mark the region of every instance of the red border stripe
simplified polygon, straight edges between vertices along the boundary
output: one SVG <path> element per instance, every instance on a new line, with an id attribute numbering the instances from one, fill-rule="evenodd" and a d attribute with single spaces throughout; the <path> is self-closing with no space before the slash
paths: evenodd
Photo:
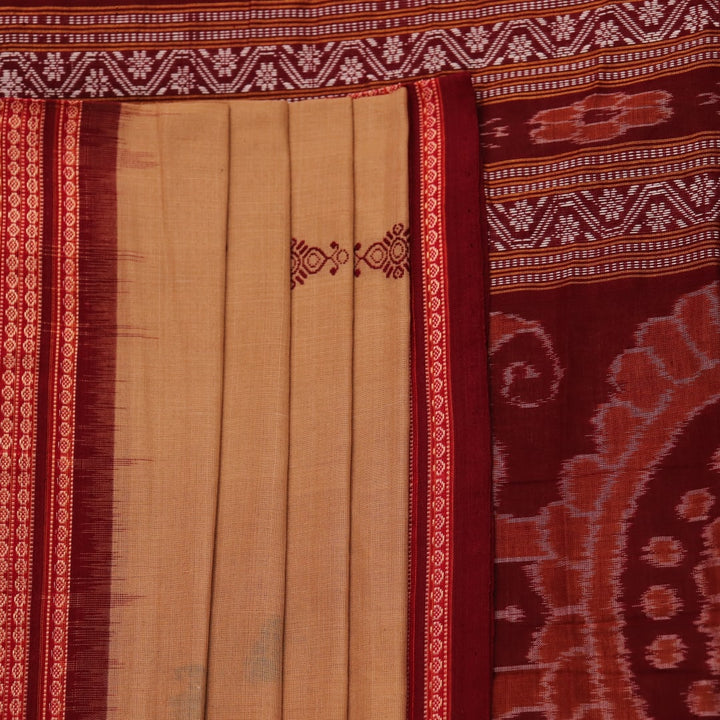
<path id="1" fill-rule="evenodd" d="M 69 614 L 75 425 L 75 403 L 78 343 L 78 304 L 79 186 L 78 179 L 81 103 L 76 100 L 59 103 L 56 154 L 59 169 L 56 181 L 57 203 L 57 230 L 53 235 L 55 289 L 52 321 L 48 415 L 48 456 L 46 468 L 48 476 L 46 517 L 47 531 L 46 581 L 42 623 L 40 659 L 40 687 L 39 718 L 50 720 L 64 720 L 67 672 L 67 647 Z"/>
<path id="2" fill-rule="evenodd" d="M 452 717 L 473 720 L 491 717 L 493 600 L 493 526 L 491 484 L 491 438 L 487 352 L 487 327 L 489 290 L 487 232 L 484 228 L 478 121 L 471 84 L 460 77 L 448 77 L 441 86 L 444 104 L 453 106 L 453 112 L 446 112 L 446 151 L 448 167 L 446 186 L 447 271 L 449 276 L 449 318 L 452 379 L 450 390 L 453 416 L 454 472 L 452 627 Z"/>
<path id="3" fill-rule="evenodd" d="M 409 92 L 411 128 L 412 216 L 414 242 L 411 249 L 412 275 L 413 353 L 409 632 L 409 717 L 413 720 L 448 720 L 452 718 L 489 719 L 491 712 L 492 662 L 492 578 L 491 461 L 486 342 L 487 303 L 486 260 L 486 234 L 481 226 L 479 145 L 474 97 L 468 74 L 418 82 Z"/>
<path id="4" fill-rule="evenodd" d="M 420 167 L 421 141 L 418 91 L 415 84 L 409 84 L 408 89 L 410 144 L 409 150 L 411 231 L 410 253 L 411 273 L 411 437 L 410 480 L 409 557 L 410 579 L 408 615 L 408 717 L 412 720 L 421 720 L 424 716 L 424 647 L 426 542 L 427 532 L 422 509 L 427 507 L 427 489 L 428 427 L 426 403 L 422 401 L 426 394 L 424 362 L 425 354 L 425 339 L 423 329 L 423 306 L 422 275 L 416 269 L 422 267 L 421 218 L 421 174 Z"/>
<path id="5" fill-rule="evenodd" d="M 0 309 L 2 371 L 0 381 L 0 524 L 2 530 L 2 552 L 0 556 L 0 595 L 3 599 L 0 618 L 0 671 L 0 718 L 24 718 L 29 677 L 29 651 L 33 562 L 33 507 L 38 380 L 40 253 L 43 220 L 41 144 L 45 106 L 40 101 L 0 100 L 0 149 L 2 153 L 0 183 L 0 226 L 2 274 Z"/>
<path id="6" fill-rule="evenodd" d="M 40 280 L 38 292 L 41 316 L 37 365 L 38 389 L 35 402 L 37 408 L 34 483 L 33 568 L 31 602 L 31 623 L 29 645 L 29 667 L 36 669 L 29 673 L 27 700 L 27 718 L 38 718 L 40 674 L 37 670 L 40 666 L 43 602 L 46 568 L 46 529 L 45 514 L 47 503 L 47 474 L 44 470 L 47 464 L 48 442 L 48 389 L 53 303 L 53 264 L 52 239 L 55 233 L 56 214 L 54 213 L 57 169 L 54 159 L 57 133 L 57 103 L 47 102 L 44 106 L 44 129 L 41 148 L 42 168 L 41 176 L 43 228 L 38 241 L 40 248 Z"/>
<path id="7" fill-rule="evenodd" d="M 437 79 L 418 83 L 421 143 L 420 165 L 421 171 L 421 222 L 423 313 L 422 331 L 425 338 L 425 356 L 426 390 L 424 399 L 427 409 L 429 450 L 428 459 L 427 540 L 424 646 L 425 683 L 424 717 L 428 720 L 445 720 L 450 717 L 449 689 L 450 679 L 451 550 L 452 534 L 453 436 L 449 368 L 449 349 L 447 255 L 444 211 L 445 189 L 445 134 L 439 84 Z"/>

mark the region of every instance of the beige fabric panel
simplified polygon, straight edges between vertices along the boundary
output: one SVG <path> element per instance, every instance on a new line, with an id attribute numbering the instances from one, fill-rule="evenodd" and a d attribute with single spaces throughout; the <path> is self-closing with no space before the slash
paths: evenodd
<path id="1" fill-rule="evenodd" d="M 309 273 L 292 291 L 290 414 L 290 439 L 283 717 L 287 720 L 344 720 L 347 715 L 351 417 L 352 406 L 353 244 L 353 164 L 352 101 L 345 99 L 301 102 L 290 105 L 290 132 L 292 199 L 292 233 L 295 243 L 293 278 L 305 267 Z"/>
<path id="2" fill-rule="evenodd" d="M 113 595 L 109 703 L 111 720 L 233 720 L 238 717 L 268 720 L 367 720 L 404 717 L 406 693 L 409 284 L 396 243 L 408 225 L 407 121 L 404 90 L 384 96 L 294 103 L 245 101 L 125 104 L 121 116 L 118 161 L 118 358 Z M 379 244 L 390 252 L 390 266 L 372 248 Z M 352 256 L 358 242 L 357 278 Z"/>
<path id="3" fill-rule="evenodd" d="M 406 90 L 354 101 L 355 234 L 357 273 L 354 291 L 353 402 L 350 634 L 350 720 L 404 720 L 406 710 L 407 560 L 409 417 L 409 343 L 410 335 L 408 254 L 407 236 L 409 224 Z"/>
<path id="4" fill-rule="evenodd" d="M 223 104 L 191 103 L 124 105 L 120 117 L 117 177 L 118 227 L 118 337 L 117 347 L 115 513 L 109 688 L 109 717 L 113 720 L 201 720 L 203 714 L 222 397 L 223 331 L 228 152 L 228 110 Z"/>
<path id="5" fill-rule="evenodd" d="M 287 102 L 231 102 L 231 163 L 227 261 L 226 325 L 222 447 L 209 663 L 207 720 L 280 720 L 282 713 L 282 654 L 284 611 L 290 360 L 290 170 Z"/>

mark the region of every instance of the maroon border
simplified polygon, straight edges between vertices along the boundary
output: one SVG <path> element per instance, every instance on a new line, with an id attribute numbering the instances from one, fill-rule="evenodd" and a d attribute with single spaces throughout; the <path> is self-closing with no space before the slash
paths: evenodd
<path id="1" fill-rule="evenodd" d="M 41 193 L 43 222 L 40 241 L 41 275 L 41 312 L 37 399 L 37 422 L 34 479 L 32 584 L 30 611 L 30 629 L 28 662 L 29 672 L 27 694 L 27 718 L 38 718 L 41 675 L 39 671 L 42 640 L 42 609 L 47 567 L 47 547 L 46 528 L 48 439 L 47 434 L 50 409 L 48 401 L 49 368 L 52 328 L 53 292 L 53 255 L 54 239 L 57 229 L 56 209 L 57 205 L 57 166 L 56 159 L 59 116 L 56 102 L 45 102 L 42 144 L 40 156 L 42 185 Z"/>
<path id="2" fill-rule="evenodd" d="M 104 720 L 107 710 L 108 656 L 109 649 L 112 560 L 115 354 L 117 329 L 116 306 L 117 274 L 116 176 L 117 134 L 120 104 L 85 103 L 82 108 L 80 139 L 79 323 L 73 499 L 73 511 L 66 720 Z"/>
<path id="3" fill-rule="evenodd" d="M 119 3 L 114 0 L 66 0 L 62 3 L 52 2 L 45 0 L 25 0 L 0 7 L 0 11 L 4 13 L 26 13 L 30 10 L 42 15 L 53 15 L 59 12 L 73 11 L 77 13 L 83 11 L 88 14 L 105 12 L 133 12 L 137 13 L 150 12 L 157 6 L 167 13 L 176 6 L 180 7 L 179 12 L 190 12 L 197 9 L 214 8 L 221 4 L 214 0 L 197 0 L 193 2 L 178 0 L 160 0 L 129 2 Z"/>
<path id="4" fill-rule="evenodd" d="M 451 448 L 453 462 L 452 575 L 450 646 L 450 717 L 477 720 L 491 717 L 493 600 L 493 554 L 491 488 L 491 442 L 487 356 L 488 281 L 487 276 L 487 234 L 481 208 L 482 191 L 478 121 L 472 82 L 468 73 L 439 78 L 445 165 L 443 169 L 445 206 L 443 215 L 447 257 L 450 408 L 453 432 Z M 424 718 L 424 659 L 427 526 L 429 428 L 425 401 L 427 377 L 424 336 L 421 220 L 420 123 L 417 90 L 410 84 L 408 94 L 410 126 L 412 373 L 412 413 L 410 503 L 410 576 L 408 626 L 408 717 L 412 720 Z"/>
<path id="5" fill-rule="evenodd" d="M 478 121 L 474 93 L 469 75 L 444 77 L 440 83 L 444 119 L 445 149 L 445 221 L 449 306 L 450 370 L 454 469 L 453 498 L 451 660 L 451 698 L 452 718 L 479 720 L 490 717 L 492 677 L 493 571 L 491 480 L 491 438 L 487 357 L 487 235 L 481 232 L 481 177 Z"/>

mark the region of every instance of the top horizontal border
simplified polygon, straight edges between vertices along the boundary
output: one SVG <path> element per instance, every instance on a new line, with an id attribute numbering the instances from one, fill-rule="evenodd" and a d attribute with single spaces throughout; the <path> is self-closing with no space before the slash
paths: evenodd
<path id="1" fill-rule="evenodd" d="M 134 7 L 114 7 L 105 12 L 96 7 L 81 11 L 0 8 L 0 39 L 5 50 L 19 49 L 110 48 L 168 45 L 190 47 L 226 42 L 256 44 L 305 40 L 332 40 L 385 36 L 391 34 L 465 28 L 481 24 L 490 26 L 509 21 L 515 23 L 548 21 L 562 11 L 584 16 L 602 10 L 603 0 L 576 3 L 548 0 L 534 0 L 527 2 L 498 3 L 480 8 L 473 0 L 438 3 L 396 1 L 374 3 L 338 3 L 300 7 L 288 3 L 240 9 L 235 5 L 222 10 L 217 4 L 203 9 L 182 10 Z"/>
<path id="2" fill-rule="evenodd" d="M 340 14 L 349 15 L 358 14 L 419 13 L 456 12 L 473 7 L 479 14 L 478 3 L 471 0 L 440 0 L 432 3 L 427 0 L 384 0 L 375 2 L 324 0 L 311 0 L 302 4 L 280 0 L 255 0 L 250 8 L 248 3 L 207 1 L 179 3 L 172 0 L 154 0 L 148 3 L 120 4 L 107 0 L 97 0 L 90 5 L 74 0 L 58 5 L 51 5 L 39 0 L 26 0 L 20 5 L 0 5 L 0 15 L 28 20 L 35 17 L 48 19 L 48 15 L 60 19 L 75 18 L 86 24 L 85 18 L 120 18 L 125 15 L 139 17 L 148 22 L 164 21 L 210 19 L 214 14 L 225 20 L 237 20 L 244 16 L 256 18 L 310 18 L 317 19 Z M 589 6 L 601 6 L 603 1 L 579 3 L 568 0 L 498 0 L 493 4 L 481 8 L 484 16 L 522 11 L 555 13 L 567 9 Z"/>

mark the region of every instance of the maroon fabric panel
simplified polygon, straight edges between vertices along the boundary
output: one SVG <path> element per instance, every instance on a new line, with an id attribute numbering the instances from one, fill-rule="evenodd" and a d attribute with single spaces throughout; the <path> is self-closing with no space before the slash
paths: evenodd
<path id="1" fill-rule="evenodd" d="M 717 716 L 720 711 L 717 656 L 720 543 L 720 328 L 717 266 L 684 273 L 579 284 L 561 288 L 499 294 L 492 297 L 491 334 L 493 421 L 495 449 L 495 507 L 498 526 L 495 717 L 513 717 L 524 708 L 553 708 L 559 717 L 572 717 L 589 707 L 587 717 L 652 718 L 656 720 Z"/>
<path id="2" fill-rule="evenodd" d="M 112 558 L 114 389 L 115 380 L 116 310 L 116 197 L 115 174 L 119 104 L 84 104 L 82 115 L 80 157 L 80 312 L 76 409 L 76 432 L 74 473 L 71 586 L 68 653 L 67 720 L 102 720 L 106 713 Z"/>
<path id="3" fill-rule="evenodd" d="M 24 0 L 20 3 L 0 5 L 0 11 L 8 13 L 25 11 L 31 9 L 43 10 L 43 14 L 54 15 L 69 10 L 80 12 L 85 11 L 88 15 L 98 11 L 124 11 L 128 12 L 135 11 L 146 12 L 152 10 L 154 6 L 162 6 L 166 11 L 177 8 L 182 11 L 190 11 L 204 5 L 208 5 L 215 8 L 223 4 L 207 0 L 195 0 L 191 2 L 180 2 L 176 0 L 152 0 L 152 2 L 136 3 L 131 2 L 125 3 L 119 3 L 113 0 L 66 0 L 62 3 L 54 3 L 43 0 Z M 228 7 L 232 8 L 236 7 L 237 3 L 225 3 Z"/>
<path id="4" fill-rule="evenodd" d="M 708 92 L 718 74 L 718 69 L 692 65 L 670 77 L 645 77 L 616 89 L 601 89 L 595 92 L 584 90 L 529 99 L 510 96 L 486 109 L 492 116 L 493 125 L 503 127 L 506 134 L 502 142 L 486 142 L 489 162 L 494 164 L 535 157 L 549 159 L 554 156 L 585 150 L 589 153 L 609 145 L 632 146 L 639 143 L 662 142 L 672 138 L 683 139 L 698 133 L 709 133 L 717 127 L 717 101 L 712 103 L 712 94 Z M 693 113 L 683 112 L 686 107 L 693 107 Z"/>
<path id="5" fill-rule="evenodd" d="M 486 272 L 487 236 L 482 233 L 480 212 L 481 186 L 478 122 L 470 76 L 456 75 L 444 78 L 441 85 L 446 148 L 446 189 L 445 226 L 447 242 L 449 305 L 450 365 L 453 429 L 454 484 L 453 489 L 452 608 L 452 645 L 451 718 L 479 720 L 489 717 L 492 680 L 492 563 L 491 440 L 488 394 Z"/>

